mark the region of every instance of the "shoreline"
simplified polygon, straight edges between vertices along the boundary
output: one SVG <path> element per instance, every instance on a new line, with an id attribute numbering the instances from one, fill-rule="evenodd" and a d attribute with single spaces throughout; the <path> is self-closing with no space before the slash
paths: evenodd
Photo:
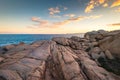
<path id="1" fill-rule="evenodd" d="M 20 43 L 15 45 L 8 45 L 1 48 L 0 49 L 0 79 L 3 80 L 40 80 L 72 80 L 104 80 L 120 80 L 120 46 L 120 31 L 115 31 L 109 32 L 102 30 L 98 30 L 100 31 L 94 31 L 85 33 L 84 37 L 82 38 L 75 36 L 70 37 L 72 38 L 59 37 L 55 37 L 50 40 L 37 41 L 30 44 L 26 44 L 23 42 Z"/>
<path id="2" fill-rule="evenodd" d="M 27 44 L 30 44 L 35 41 L 48 40 L 50 40 L 54 37 L 68 37 L 69 38 L 73 36 L 71 35 L 76 36 L 82 37 L 85 35 L 83 34 L 22 34 L 22 37 L 21 35 L 20 37 L 21 34 L 6 34 L 6 36 L 1 36 L 1 35 L 0 33 L 0 37 L 4 37 L 6 39 L 9 39 L 7 40 L 6 41 L 3 39 L 4 40 L 0 39 L 1 43 L 0 41 L 0 47 L 9 45 L 14 44 L 16 44 L 14 45 L 21 43 L 19 42 L 23 42 Z M 29 37 L 24 39 L 25 35 L 27 37 Z M 34 38 L 30 40 L 29 39 L 29 38 Z M 10 39 L 8 38 L 12 38 L 13 39 L 8 40 Z M 9 35 L 9 36 L 8 37 L 8 35 Z M 17 38 L 17 36 L 18 36 L 18 37 Z M 45 37 L 44 38 L 44 36 L 45 36 Z M 20 39 L 17 39 L 18 38 Z"/>

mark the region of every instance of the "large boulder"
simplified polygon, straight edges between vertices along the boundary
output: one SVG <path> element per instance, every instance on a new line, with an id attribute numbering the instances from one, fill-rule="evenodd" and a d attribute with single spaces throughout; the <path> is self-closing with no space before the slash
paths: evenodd
<path id="1" fill-rule="evenodd" d="M 99 30 L 97 31 L 93 31 L 85 33 L 84 37 L 88 39 L 93 42 L 94 41 L 95 41 L 98 40 L 96 41 L 100 40 L 104 38 L 104 34 L 106 34 L 108 32 L 103 30 Z"/>
<path id="2" fill-rule="evenodd" d="M 62 37 L 54 37 L 56 38 L 52 38 L 52 40 L 59 44 L 66 46 L 70 46 L 69 45 L 70 40 L 66 38 Z"/>
<path id="3" fill-rule="evenodd" d="M 120 33 L 110 36 L 106 37 L 102 40 L 99 41 L 99 45 L 102 50 L 104 51 L 109 50 L 113 56 L 118 57 L 116 58 L 120 58 Z"/>
<path id="4" fill-rule="evenodd" d="M 81 43 L 75 41 L 67 38 L 61 37 L 56 37 L 52 39 L 54 41 L 58 44 L 71 47 L 71 48 L 76 49 L 81 49 Z"/>

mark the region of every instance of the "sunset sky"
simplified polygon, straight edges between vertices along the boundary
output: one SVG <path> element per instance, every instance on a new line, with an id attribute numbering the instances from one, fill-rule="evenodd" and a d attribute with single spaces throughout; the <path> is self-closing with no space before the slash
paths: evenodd
<path id="1" fill-rule="evenodd" d="M 101 29 L 108 30 L 115 30 L 120 29 L 120 0 L 0 0 L 0 34 L 52 34 L 71 33 L 82 33 L 93 30 L 97 30 Z"/>

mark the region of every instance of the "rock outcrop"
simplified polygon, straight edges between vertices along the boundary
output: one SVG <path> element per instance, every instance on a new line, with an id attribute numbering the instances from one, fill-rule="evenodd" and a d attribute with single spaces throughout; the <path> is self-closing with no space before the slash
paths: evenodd
<path id="1" fill-rule="evenodd" d="M 11 45 L 3 47 L 0 48 L 0 80 L 120 80 L 120 78 L 119 74 L 116 74 L 116 69 L 113 70 L 113 68 L 116 68 L 111 65 L 110 64 L 110 60 L 114 60 L 115 64 L 117 64 L 119 66 L 120 63 L 117 63 L 115 59 L 117 54 L 119 55 L 119 54 L 115 52 L 116 53 L 111 52 L 110 47 L 104 48 L 102 48 L 105 43 L 100 41 L 102 41 L 107 37 L 103 36 L 98 38 L 95 37 L 93 41 L 90 36 L 93 36 L 90 34 L 89 36 L 88 32 L 85 36 L 85 38 L 74 37 L 68 38 L 58 37 L 54 38 L 50 41 L 37 41 L 30 44 L 26 44 L 22 43 L 17 45 Z M 102 33 L 107 34 L 108 32 L 103 31 L 99 31 L 100 35 Z M 117 42 L 116 37 L 111 41 L 114 41 L 115 39 L 114 45 L 118 43 L 115 42 Z M 117 67 L 117 71 L 119 71 L 120 68 L 118 68 Z M 102 65 L 107 65 L 107 68 L 104 66 Z M 108 67 L 110 70 L 107 69 Z M 96 36 L 95 33 L 94 36 Z M 118 46 L 117 44 L 116 48 Z"/>

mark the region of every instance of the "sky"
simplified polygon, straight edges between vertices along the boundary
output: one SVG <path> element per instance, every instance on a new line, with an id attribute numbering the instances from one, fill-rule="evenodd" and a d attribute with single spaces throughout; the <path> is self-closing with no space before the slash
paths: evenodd
<path id="1" fill-rule="evenodd" d="M 0 34 L 57 34 L 76 33 L 84 33 L 89 31 L 102 29 L 110 31 L 112 30 L 116 30 L 120 29 L 120 0 L 0 0 Z"/>

